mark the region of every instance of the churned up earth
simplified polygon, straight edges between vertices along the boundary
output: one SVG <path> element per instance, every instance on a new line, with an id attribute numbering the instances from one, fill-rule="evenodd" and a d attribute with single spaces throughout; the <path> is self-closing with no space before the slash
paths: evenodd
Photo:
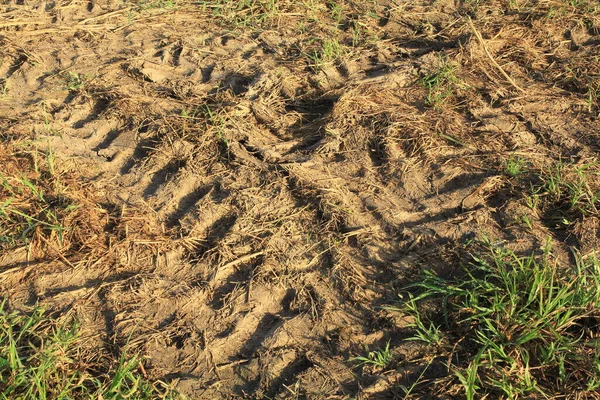
<path id="1" fill-rule="evenodd" d="M 199 1 L 177 0 L 0 0 L 0 291 L 0 388 L 3 398 L 39 398 L 342 399 L 485 399 L 600 399 L 600 263 L 594 254 L 600 242 L 600 4 L 592 0 L 287 0 Z"/>

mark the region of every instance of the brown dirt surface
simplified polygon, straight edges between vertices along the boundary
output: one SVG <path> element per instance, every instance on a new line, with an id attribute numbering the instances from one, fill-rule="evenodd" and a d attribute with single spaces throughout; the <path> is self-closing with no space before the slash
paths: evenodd
<path id="1" fill-rule="evenodd" d="M 427 361 L 419 344 L 404 340 L 406 320 L 383 307 L 397 299 L 397 289 L 427 268 L 450 275 L 467 242 L 484 234 L 522 254 L 543 249 L 549 237 L 558 256 L 569 259 L 571 247 L 590 254 L 600 242 L 598 210 L 565 210 L 561 195 L 535 208 L 530 203 L 544 196 L 533 196 L 530 189 L 545 187 L 538 176 L 560 163 L 575 181 L 580 167 L 596 174 L 600 142 L 598 107 L 600 92 L 600 12 L 568 1 L 330 1 L 285 2 L 61 0 L 38 1 L 0 0 L 0 179 L 16 187 L 19 176 L 43 186 L 49 198 L 38 210 L 55 210 L 66 231 L 61 235 L 39 224 L 28 241 L 0 241 L 0 288 L 14 309 L 35 303 L 79 317 L 91 348 L 109 359 L 125 348 L 143 354 L 148 375 L 174 384 L 178 391 L 194 399 L 241 398 L 377 399 L 405 397 L 400 387 L 416 379 Z M 389 342 L 397 362 L 391 371 L 357 367 L 350 359 Z M 507 164 L 516 160 L 527 170 L 521 174 L 507 174 Z M 25 188 L 18 204 L 26 204 L 32 195 Z M 53 164 L 44 174 L 37 160 Z M 4 185 L 0 203 L 12 196 Z M 7 225 L 0 234 L 9 237 Z"/>

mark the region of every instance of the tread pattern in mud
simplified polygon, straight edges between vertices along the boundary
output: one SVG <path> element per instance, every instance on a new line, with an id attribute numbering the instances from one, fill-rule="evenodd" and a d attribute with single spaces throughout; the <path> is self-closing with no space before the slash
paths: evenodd
<path id="1" fill-rule="evenodd" d="M 139 14 L 131 25 L 125 24 L 125 12 L 114 2 L 89 2 L 68 8 L 61 2 L 48 2 L 45 10 L 27 8 L 42 15 L 46 25 L 9 30 L 1 37 L 0 82 L 8 87 L 8 102 L 0 102 L 0 117 L 17 114 L 7 125 L 8 133 L 30 132 L 53 148 L 59 158 L 75 163 L 115 208 L 143 210 L 148 221 L 156 221 L 156 230 L 172 239 L 167 251 L 154 253 L 146 247 L 112 268 L 49 272 L 30 284 L 39 299 L 73 307 L 81 305 L 83 316 L 111 342 L 122 343 L 128 339 L 148 357 L 149 372 L 163 379 L 178 380 L 178 389 L 195 398 L 237 397 L 288 398 L 291 390 L 310 398 L 393 395 L 394 379 L 359 377 L 348 360 L 368 346 L 384 345 L 383 327 L 389 328 L 402 358 L 413 350 L 402 347 L 401 325 L 379 307 L 395 299 L 395 285 L 425 264 L 440 269 L 452 255 L 445 247 L 471 239 L 483 226 L 498 237 L 514 237 L 526 247 L 532 244 L 512 222 L 511 210 L 494 207 L 497 196 L 511 196 L 510 183 L 500 172 L 503 158 L 512 153 L 552 154 L 561 147 L 580 155 L 594 154 L 596 143 L 586 135 L 571 135 L 573 130 L 597 127 L 597 119 L 565 119 L 576 114 L 572 108 L 521 99 L 494 106 L 483 89 L 472 90 L 442 112 L 426 105 L 427 90 L 418 80 L 443 57 L 457 56 L 468 39 L 462 31 L 449 39 L 402 39 L 405 26 L 391 18 L 379 23 L 388 40 L 363 49 L 364 54 L 321 68 L 300 60 L 293 41 L 274 30 L 234 36 L 215 25 L 194 36 L 185 26 L 195 15 L 181 10 Z M 12 3 L 3 10 L 6 22 L 26 6 Z M 420 8 L 435 12 L 441 26 L 449 22 L 440 9 Z M 50 42 L 40 29 L 56 29 L 55 42 Z M 550 226 L 530 240 L 542 244 Z M 100 20 L 111 28 L 99 30 Z"/>

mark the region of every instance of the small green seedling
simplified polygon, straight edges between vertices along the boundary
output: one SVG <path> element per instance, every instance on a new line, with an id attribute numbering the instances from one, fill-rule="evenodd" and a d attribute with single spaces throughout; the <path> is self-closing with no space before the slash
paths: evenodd
<path id="1" fill-rule="evenodd" d="M 72 72 L 68 72 L 67 74 L 62 76 L 66 79 L 65 89 L 71 91 L 80 91 L 84 88 L 86 83 L 90 77 L 86 75 Z"/>
<path id="2" fill-rule="evenodd" d="M 314 63 L 317 66 L 321 68 L 334 61 L 341 57 L 342 53 L 342 47 L 337 39 L 325 39 L 322 44 L 321 50 L 316 50 L 312 53 L 309 53 L 308 56 Z"/>
<path id="3" fill-rule="evenodd" d="M 526 172 L 527 172 L 527 168 L 528 164 L 527 160 L 517 155 L 511 155 L 504 165 L 504 173 L 510 177 L 514 178 L 519 176 Z"/>
<path id="4" fill-rule="evenodd" d="M 381 368 L 386 368 L 393 361 L 393 356 L 390 350 L 390 342 L 388 341 L 384 349 L 376 350 L 368 352 L 367 356 L 358 356 L 351 359 L 351 361 L 358 362 L 357 366 L 372 365 Z"/>
<path id="5" fill-rule="evenodd" d="M 444 58 L 440 58 L 440 65 L 437 71 L 433 72 L 422 77 L 420 80 L 421 85 L 425 87 L 428 91 L 425 103 L 426 106 L 432 107 L 438 109 L 452 94 L 458 85 L 458 79 L 456 75 L 456 67 L 450 63 Z"/>

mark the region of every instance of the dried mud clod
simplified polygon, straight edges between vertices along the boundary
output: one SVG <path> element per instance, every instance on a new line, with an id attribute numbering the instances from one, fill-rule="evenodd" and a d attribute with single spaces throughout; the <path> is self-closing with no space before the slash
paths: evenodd
<path id="1" fill-rule="evenodd" d="M 140 352 L 144 374 L 170 383 L 189 398 L 459 398 L 462 394 L 460 382 L 443 364 L 464 368 L 443 345 L 437 351 L 407 339 L 413 320 L 386 307 L 398 301 L 398 292 L 425 270 L 453 278 L 471 253 L 470 243 L 483 235 L 519 254 L 542 253 L 549 239 L 557 260 L 572 262 L 573 251 L 589 256 L 598 248 L 598 142 L 600 12 L 591 2 L 581 1 L 294 2 L 160 1 L 26 3 L 6 0 L 0 7 L 0 284 L 11 308 L 40 303 L 53 310 L 78 316 L 91 351 L 109 358 L 127 352 Z"/>

